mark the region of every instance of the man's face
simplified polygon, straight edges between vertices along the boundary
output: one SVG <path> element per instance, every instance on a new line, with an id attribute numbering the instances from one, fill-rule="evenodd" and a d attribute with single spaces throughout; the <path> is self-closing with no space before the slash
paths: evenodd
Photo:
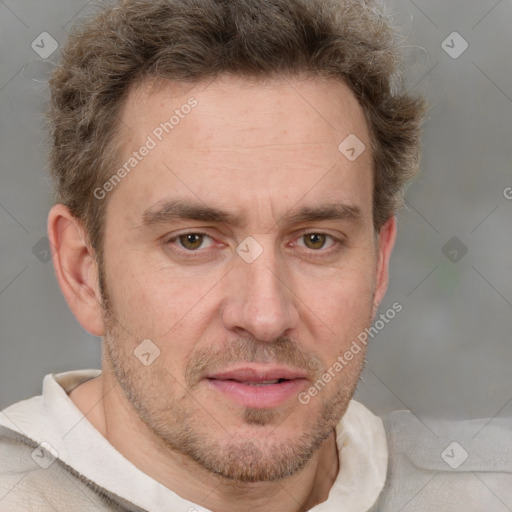
<path id="1" fill-rule="evenodd" d="M 262 85 L 224 76 L 210 84 L 202 83 L 184 89 L 172 83 L 151 91 L 146 87 L 132 92 L 122 113 L 123 163 L 151 138 L 155 144 L 110 194 L 104 236 L 103 275 L 111 315 L 105 316 L 104 374 L 112 373 L 134 410 L 156 437 L 171 449 L 187 454 L 211 472 L 244 481 L 274 480 L 294 473 L 306 463 L 343 416 L 364 364 L 364 349 L 305 405 L 297 397 L 315 383 L 371 322 L 379 254 L 372 222 L 372 186 L 371 155 L 368 149 L 352 162 L 337 147 L 351 133 L 371 147 L 362 110 L 348 88 L 339 83 L 277 79 Z M 223 211 L 227 215 L 177 216 L 176 202 Z M 169 133 L 158 129 L 176 110 L 180 110 Z M 145 347 L 142 361 L 133 353 L 144 339 Z M 191 108 L 181 108 L 193 96 L 197 104 Z M 301 220 L 291 216 L 309 208 Z M 311 216 L 312 210 L 330 215 Z M 329 208 L 338 204 L 336 216 Z"/>

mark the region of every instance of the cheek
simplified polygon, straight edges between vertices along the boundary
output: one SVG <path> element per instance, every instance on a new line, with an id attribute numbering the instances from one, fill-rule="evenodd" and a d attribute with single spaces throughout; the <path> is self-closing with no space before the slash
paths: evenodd
<path id="1" fill-rule="evenodd" d="M 113 308 L 117 314 L 121 316 L 137 331 L 150 328 L 155 336 L 162 336 L 186 315 L 187 311 L 191 310 L 201 295 L 201 287 L 204 283 L 180 278 L 175 272 L 163 271 L 148 262 L 147 258 L 135 253 L 132 258 L 125 258 L 116 265 L 110 265 L 107 274 L 107 283 L 112 302 Z"/>
<path id="2" fill-rule="evenodd" d="M 125 259 L 121 264 L 109 268 L 107 272 L 107 285 L 111 300 L 113 312 L 121 328 L 117 330 L 120 337 L 129 337 L 136 346 L 144 339 L 150 339 L 160 350 L 159 363 L 175 376 L 181 375 L 182 370 L 211 318 L 212 299 L 216 296 L 210 282 L 206 279 L 201 280 L 177 276 L 175 272 L 161 272 L 157 269 L 153 269 L 142 261 Z"/>
<path id="3" fill-rule="evenodd" d="M 325 339 L 330 340 L 327 350 L 331 358 L 348 348 L 353 340 L 370 325 L 373 308 L 373 299 L 375 288 L 375 278 L 368 265 L 366 271 L 353 267 L 344 272 L 340 272 L 338 278 L 327 281 L 320 288 L 320 292 L 315 295 L 310 294 L 305 302 L 318 316 L 316 323 L 326 335 Z"/>

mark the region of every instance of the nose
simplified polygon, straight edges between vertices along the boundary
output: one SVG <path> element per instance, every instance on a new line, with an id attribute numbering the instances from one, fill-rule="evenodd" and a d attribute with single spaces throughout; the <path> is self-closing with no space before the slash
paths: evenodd
<path id="1" fill-rule="evenodd" d="M 264 342 L 270 342 L 296 328 L 299 321 L 299 315 L 296 305 L 297 298 L 293 291 L 283 264 L 278 263 L 272 250 L 267 248 L 252 264 L 241 259 L 236 262 L 234 267 L 228 275 L 227 293 L 222 310 L 222 321 L 226 329 L 244 337 L 250 336 Z"/>

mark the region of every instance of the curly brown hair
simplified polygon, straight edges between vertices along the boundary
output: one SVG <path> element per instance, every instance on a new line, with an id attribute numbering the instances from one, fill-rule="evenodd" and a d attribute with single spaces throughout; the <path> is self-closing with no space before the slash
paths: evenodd
<path id="1" fill-rule="evenodd" d="M 92 247 L 101 254 L 103 225 L 107 201 L 98 200 L 92 192 L 110 177 L 118 162 L 120 142 L 118 134 L 120 111 L 131 88 L 147 80 L 170 80 L 194 83 L 227 74 L 251 78 L 306 75 L 343 81 L 350 87 L 364 111 L 370 134 L 374 168 L 373 222 L 376 230 L 402 206 L 404 186 L 416 173 L 419 165 L 421 141 L 421 127 L 426 108 L 424 99 L 411 97 L 405 89 L 399 67 L 401 47 L 392 24 L 372 0 L 124 0 L 106 7 L 74 29 L 62 50 L 60 65 L 50 79 L 51 102 L 48 117 L 52 139 L 50 154 L 50 169 L 56 184 L 56 200 L 68 206 L 72 214 L 83 223 Z"/>

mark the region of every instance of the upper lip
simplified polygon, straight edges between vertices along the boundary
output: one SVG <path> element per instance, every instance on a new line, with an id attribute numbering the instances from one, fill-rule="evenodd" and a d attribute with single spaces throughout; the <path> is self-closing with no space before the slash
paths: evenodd
<path id="1" fill-rule="evenodd" d="M 290 380 L 295 379 L 306 378 L 307 375 L 305 371 L 281 366 L 257 365 L 252 366 L 246 366 L 226 369 L 215 373 L 207 374 L 205 378 L 209 379 L 224 380 L 234 380 L 242 382 L 260 382 L 281 379 L 285 379 Z"/>

